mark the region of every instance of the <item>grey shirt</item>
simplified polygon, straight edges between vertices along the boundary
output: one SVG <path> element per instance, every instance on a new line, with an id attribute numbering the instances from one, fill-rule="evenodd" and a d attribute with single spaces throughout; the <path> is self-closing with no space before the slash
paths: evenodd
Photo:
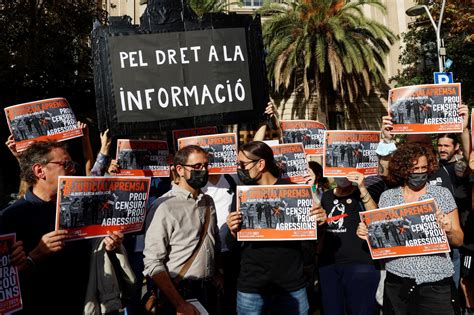
<path id="1" fill-rule="evenodd" d="M 219 245 L 218 229 L 214 203 L 211 197 L 201 193 L 195 200 L 190 192 L 178 186 L 173 184 L 171 190 L 153 202 L 150 208 L 146 224 L 144 255 L 144 270 L 143 274 L 151 277 L 165 271 L 173 278 L 177 275 L 187 260 L 192 254 L 199 240 L 201 230 L 204 226 L 206 207 L 210 207 L 211 215 L 208 230 L 198 254 L 184 277 L 186 279 L 206 279 L 214 275 L 215 253 Z"/>
<path id="2" fill-rule="evenodd" d="M 435 282 L 450 277 L 454 274 L 454 267 L 448 253 L 414 256 L 394 258 L 386 260 L 386 270 L 398 276 L 402 277 L 415 279 L 417 284 Z M 457 208 L 453 196 L 447 188 L 427 184 L 427 190 L 426 194 L 420 197 L 419 201 L 433 198 L 439 210 L 445 213 L 449 213 Z M 381 196 L 378 206 L 381 208 L 404 204 L 404 200 L 401 187 L 397 187 L 386 191 Z"/>

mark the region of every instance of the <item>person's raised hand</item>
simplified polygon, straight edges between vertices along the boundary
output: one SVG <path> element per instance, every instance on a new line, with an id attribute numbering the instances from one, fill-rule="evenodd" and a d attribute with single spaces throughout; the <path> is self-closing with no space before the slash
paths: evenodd
<path id="1" fill-rule="evenodd" d="M 318 224 L 319 225 L 323 225 L 325 222 L 326 224 L 327 217 L 327 215 L 326 211 L 322 208 L 320 203 L 315 203 L 312 208 L 311 208 L 309 213 L 310 215 L 315 217 L 315 219 Z"/>
<path id="2" fill-rule="evenodd" d="M 87 124 L 83 122 L 79 121 L 77 121 L 77 128 L 81 129 L 83 133 L 84 138 L 85 137 L 89 137 L 89 129 Z"/>
<path id="3" fill-rule="evenodd" d="M 20 271 L 21 270 L 25 267 L 27 256 L 24 250 L 23 246 L 23 242 L 20 240 L 21 241 L 16 241 L 13 245 L 11 249 L 10 258 L 10 264 L 13 266 L 18 267 Z"/>
<path id="4" fill-rule="evenodd" d="M 364 181 L 365 177 L 362 173 L 355 171 L 348 173 L 347 178 L 347 179 L 353 183 L 356 183 L 358 188 L 361 189 L 359 188 L 365 187 L 365 183 Z"/>
<path id="5" fill-rule="evenodd" d="M 46 257 L 63 249 L 65 245 L 65 241 L 69 238 L 68 231 L 66 230 L 58 230 L 47 233 L 43 235 L 38 245 L 30 252 L 30 256 L 32 257 L 34 261 L 40 260 Z"/>
<path id="6" fill-rule="evenodd" d="M 118 161 L 114 159 L 112 159 L 110 163 L 109 167 L 107 171 L 110 175 L 115 175 L 120 171 L 120 167 Z"/>
<path id="7" fill-rule="evenodd" d="M 124 238 L 124 234 L 118 231 L 111 232 L 109 231 L 107 232 L 108 236 L 104 238 L 105 247 L 106 251 L 113 251 L 120 247 L 122 243 Z"/>
<path id="8" fill-rule="evenodd" d="M 109 136 L 109 129 L 107 129 L 102 133 L 101 131 L 100 136 L 101 146 L 100 153 L 103 155 L 108 156 L 112 140 Z"/>
<path id="9" fill-rule="evenodd" d="M 18 161 L 21 156 L 21 153 L 17 151 L 16 147 L 16 143 L 14 140 L 13 135 L 10 135 L 5 143 L 5 144 L 8 148 L 12 154 Z"/>
<path id="10" fill-rule="evenodd" d="M 357 228 L 356 235 L 360 238 L 364 240 L 368 240 L 368 230 L 366 224 L 362 222 L 360 222 Z"/>
<path id="11" fill-rule="evenodd" d="M 384 140 L 388 140 L 388 141 L 393 139 L 393 135 L 391 132 L 393 128 L 393 124 L 392 117 L 389 113 L 389 115 L 385 116 L 382 117 L 382 131 L 384 138 Z"/>
<path id="12" fill-rule="evenodd" d="M 235 212 L 230 212 L 227 217 L 226 222 L 228 226 L 230 231 L 234 237 L 236 236 L 238 231 L 240 231 L 242 222 L 242 216 L 241 212 L 233 211 Z"/>

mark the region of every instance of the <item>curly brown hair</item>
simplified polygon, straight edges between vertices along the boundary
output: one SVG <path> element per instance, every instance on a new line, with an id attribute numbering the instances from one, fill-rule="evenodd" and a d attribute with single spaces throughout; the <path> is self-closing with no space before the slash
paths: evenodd
<path id="1" fill-rule="evenodd" d="M 438 170 L 438 162 L 436 154 L 432 146 L 419 143 L 407 143 L 397 149 L 390 161 L 389 166 L 389 179 L 391 183 L 398 186 L 403 185 L 407 182 L 411 169 L 420 157 L 424 156 L 427 158 L 428 166 L 428 174 L 432 174 Z"/>

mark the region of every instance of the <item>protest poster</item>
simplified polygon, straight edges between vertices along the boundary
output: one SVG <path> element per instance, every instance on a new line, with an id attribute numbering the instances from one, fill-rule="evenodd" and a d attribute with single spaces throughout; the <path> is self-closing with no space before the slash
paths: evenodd
<path id="1" fill-rule="evenodd" d="M 282 120 L 281 124 L 283 143 L 302 143 L 304 147 L 307 154 L 319 155 L 323 155 L 324 132 L 326 129 L 325 125 L 316 121 L 308 120 Z"/>
<path id="2" fill-rule="evenodd" d="M 183 129 L 173 130 L 172 132 L 173 140 L 173 144 L 176 151 L 177 149 L 177 143 L 178 139 L 188 137 L 198 136 L 202 135 L 217 134 L 218 130 L 216 126 L 210 126 L 208 127 L 195 128 Z"/>
<path id="3" fill-rule="evenodd" d="M 82 130 L 77 127 L 77 120 L 68 103 L 65 98 L 53 98 L 11 106 L 4 109 L 10 131 L 15 141 L 17 151 L 23 151 L 32 143 L 36 141 L 49 141 L 47 140 L 61 141 L 82 136 Z"/>
<path id="4" fill-rule="evenodd" d="M 120 165 L 119 176 L 143 176 L 166 177 L 170 177 L 170 169 L 167 160 L 169 153 L 167 141 L 153 140 L 141 140 L 119 139 L 117 141 L 117 148 L 116 159 Z"/>
<path id="5" fill-rule="evenodd" d="M 366 131 L 342 130 L 334 131 L 325 131 L 325 141 L 323 159 L 323 177 L 346 177 L 350 172 L 357 171 L 365 175 L 376 175 L 378 172 L 378 158 L 375 152 L 378 146 L 380 139 L 380 132 L 376 131 Z"/>
<path id="6" fill-rule="evenodd" d="M 418 85 L 395 88 L 390 90 L 388 103 L 389 113 L 392 117 L 393 125 L 392 133 L 396 134 L 425 133 L 423 134 L 442 133 L 462 133 L 462 128 L 463 120 L 458 114 L 458 109 L 461 103 L 461 83 L 452 83 L 450 84 L 434 84 Z"/>
<path id="7" fill-rule="evenodd" d="M 191 126 L 200 127 L 212 124 L 222 125 L 250 121 L 263 112 L 268 99 L 268 86 L 265 82 L 265 65 L 262 53 L 263 47 L 260 18 L 248 15 L 226 16 L 210 14 L 197 24 L 195 19 L 189 20 L 190 15 L 179 11 L 188 9 L 179 4 L 168 10 L 151 3 L 154 9 L 146 10 L 140 28 L 124 19 L 120 22 L 95 27 L 92 34 L 95 86 L 99 125 L 101 131 L 108 127 L 113 134 L 122 131 L 132 134 L 154 130 L 171 130 Z M 181 13 L 179 21 L 169 15 Z M 160 17 L 147 15 L 159 11 Z"/>
<path id="8" fill-rule="evenodd" d="M 226 133 L 222 134 L 199 136 L 178 139 L 178 149 L 190 145 L 197 145 L 204 149 L 208 153 L 209 161 L 209 169 L 208 167 L 209 174 L 229 174 L 237 172 L 237 135 L 234 133 Z"/>
<path id="9" fill-rule="evenodd" d="M 106 236 L 108 231 L 118 231 L 125 233 L 141 231 L 145 218 L 151 177 L 83 177 L 59 176 L 56 215 L 56 230 L 67 230 L 71 240 Z"/>
<path id="10" fill-rule="evenodd" d="M 429 254 L 449 252 L 450 248 L 446 234 L 439 226 L 436 220 L 436 216 L 437 208 L 433 199 L 421 201 L 368 211 L 360 212 L 361 221 L 366 223 L 369 232 L 368 243 L 372 258 L 377 259 Z"/>
<path id="11" fill-rule="evenodd" d="M 308 163 L 305 157 L 305 152 L 302 143 L 295 143 L 293 144 L 283 144 L 271 145 L 274 155 L 275 159 L 279 165 L 282 172 L 281 177 L 282 179 L 286 179 L 294 183 L 306 183 L 305 176 L 309 175 L 308 168 Z"/>
<path id="12" fill-rule="evenodd" d="M 9 314 L 18 311 L 22 309 L 22 303 L 20 286 L 18 268 L 11 265 L 10 259 L 10 255 L 12 251 L 12 247 L 16 241 L 16 234 L 5 234 L 0 236 L 0 260 L 1 266 L 0 287 L 0 314 Z"/>
<path id="13" fill-rule="evenodd" d="M 237 236 L 240 241 L 248 240 L 257 241 L 280 240 L 313 240 L 317 239 L 316 221 L 309 213 L 313 203 L 313 197 L 310 185 L 258 185 L 256 186 L 237 186 L 237 211 L 242 212 L 242 227 Z"/>

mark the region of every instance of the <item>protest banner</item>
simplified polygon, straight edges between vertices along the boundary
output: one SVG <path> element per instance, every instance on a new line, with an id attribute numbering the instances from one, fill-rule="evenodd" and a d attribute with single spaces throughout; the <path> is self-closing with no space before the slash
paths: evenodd
<path id="1" fill-rule="evenodd" d="M 346 177 L 349 172 L 357 171 L 365 175 L 376 175 L 378 171 L 378 158 L 375 152 L 378 146 L 380 139 L 380 132 L 371 131 L 340 130 L 336 131 L 326 131 L 324 137 L 325 141 L 323 159 L 323 177 Z"/>
<path id="2" fill-rule="evenodd" d="M 25 103 L 4 108 L 10 131 L 14 138 L 18 152 L 23 151 L 32 143 L 36 141 L 49 141 L 47 140 L 61 141 L 82 136 L 82 130 L 77 127 L 77 120 L 68 103 L 65 98 L 53 98 L 33 102 Z"/>
<path id="3" fill-rule="evenodd" d="M 12 266 L 10 260 L 10 255 L 12 251 L 12 247 L 16 241 L 16 234 L 5 234 L 0 236 L 0 276 L 0 314 L 9 314 L 18 311 L 22 309 L 22 303 L 19 276 L 17 267 Z"/>
<path id="4" fill-rule="evenodd" d="M 305 176 L 309 175 L 308 168 L 308 163 L 305 157 L 305 152 L 302 143 L 295 143 L 293 144 L 283 144 L 271 145 L 274 155 L 275 159 L 278 163 L 282 172 L 281 177 L 282 179 L 286 179 L 292 182 L 297 183 L 306 183 Z"/>
<path id="5" fill-rule="evenodd" d="M 218 130 L 216 126 L 211 126 L 207 127 L 195 128 L 183 129 L 173 130 L 172 132 L 174 149 L 177 150 L 178 145 L 177 144 L 178 139 L 188 137 L 198 136 L 202 135 L 217 134 Z"/>
<path id="6" fill-rule="evenodd" d="M 390 90 L 388 104 L 389 113 L 392 117 L 393 125 L 392 133 L 397 134 L 423 133 L 427 134 L 438 133 L 458 133 L 462 132 L 462 126 L 463 122 L 458 113 L 458 109 L 461 103 L 461 83 L 453 83 L 451 84 L 434 84 L 418 85 L 395 88 Z"/>
<path id="7" fill-rule="evenodd" d="M 258 185 L 256 186 L 237 186 L 237 194 L 238 198 L 237 207 L 237 211 L 241 211 L 243 220 L 242 224 L 242 228 L 237 235 L 239 241 L 249 240 L 256 241 L 281 240 L 313 240 L 317 239 L 316 221 L 309 213 L 313 203 L 313 197 L 310 185 Z"/>
<path id="8" fill-rule="evenodd" d="M 262 52 L 263 46 L 260 18 L 247 15 L 237 16 L 207 15 L 197 24 L 196 20 L 188 21 L 191 16 L 182 11 L 179 19 L 167 17 L 179 12 L 181 5 L 177 4 L 170 10 L 157 6 L 165 4 L 148 3 L 154 8 L 145 10 L 143 19 L 145 23 L 138 28 L 124 19 L 119 22 L 96 27 L 92 34 L 95 86 L 99 125 L 101 130 L 108 128 L 115 134 L 122 131 L 134 134 L 152 130 L 168 130 L 179 129 L 185 126 L 201 127 L 211 124 L 231 124 L 255 119 L 256 113 L 261 114 L 268 99 L 265 69 Z M 155 12 L 160 12 L 159 23 L 156 16 L 150 16 Z"/>
<path id="9" fill-rule="evenodd" d="M 391 258 L 395 257 L 421 255 L 449 252 L 450 248 L 446 234 L 439 226 L 436 220 L 436 216 L 437 208 L 433 199 L 421 201 L 368 211 L 360 212 L 361 221 L 366 223 L 369 232 L 368 243 L 370 250 L 373 259 Z"/>
<path id="10" fill-rule="evenodd" d="M 120 165 L 119 176 L 143 176 L 166 177 L 170 177 L 170 169 L 167 160 L 169 153 L 167 141 L 153 140 L 141 140 L 119 139 L 117 141 L 117 148 L 116 159 Z"/>
<path id="11" fill-rule="evenodd" d="M 229 174 L 237 172 L 237 135 L 234 133 L 227 133 L 223 134 L 219 134 L 182 138 L 178 139 L 178 147 L 179 149 L 189 145 L 197 145 L 204 149 L 208 153 L 209 161 L 209 169 L 208 167 L 209 174 Z"/>
<path id="12" fill-rule="evenodd" d="M 106 236 L 108 231 L 119 231 L 123 233 L 137 232 L 141 230 L 145 219 L 148 196 L 151 178 L 147 177 L 83 177 L 59 176 L 56 213 L 56 230 L 68 229 L 69 240 Z"/>
<path id="13" fill-rule="evenodd" d="M 324 132 L 326 129 L 325 125 L 316 121 L 308 120 L 282 120 L 281 124 L 283 143 L 303 143 L 303 145 L 307 154 L 319 155 L 323 155 Z"/>

